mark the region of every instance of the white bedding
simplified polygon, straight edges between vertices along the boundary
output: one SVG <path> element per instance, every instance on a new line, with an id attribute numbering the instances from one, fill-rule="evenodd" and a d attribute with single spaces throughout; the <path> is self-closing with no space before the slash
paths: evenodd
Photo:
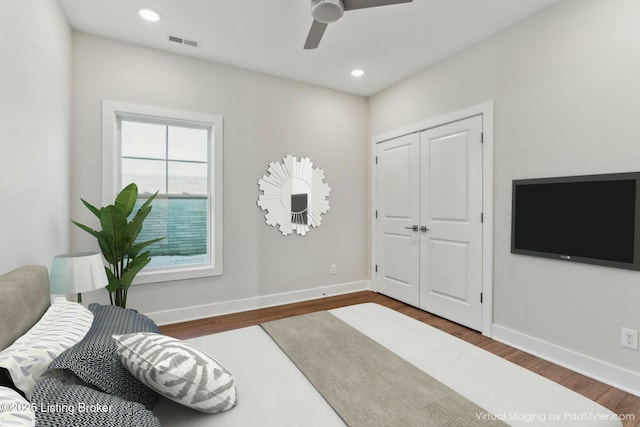
<path id="1" fill-rule="evenodd" d="M 368 303 L 331 310 L 332 314 L 354 327 L 483 408 L 488 412 L 477 416 L 488 417 L 490 412 L 512 426 L 554 425 L 561 426 L 622 426 L 614 413 L 583 396 L 462 340 L 380 305 Z M 220 361 L 235 377 L 238 390 L 238 406 L 230 411 L 215 415 L 201 414 L 161 398 L 154 411 L 164 426 L 202 427 L 207 426 L 344 426 L 343 422 L 322 397 L 260 326 L 245 328 L 187 340 Z"/>

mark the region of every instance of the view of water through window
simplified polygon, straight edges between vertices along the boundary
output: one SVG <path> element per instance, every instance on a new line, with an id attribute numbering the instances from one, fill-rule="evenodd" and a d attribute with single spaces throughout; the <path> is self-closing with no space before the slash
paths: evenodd
<path id="1" fill-rule="evenodd" d="M 152 259 L 148 267 L 174 266 L 188 264 L 200 264 L 208 262 L 208 242 L 207 197 L 182 197 L 156 198 L 152 203 L 152 209 L 144 224 L 137 241 L 144 241 L 162 237 L 166 238 L 147 247 L 151 252 Z M 136 203 L 135 211 L 144 203 L 146 199 L 139 199 Z"/>
<path id="2" fill-rule="evenodd" d="M 152 203 L 152 210 L 145 222 L 137 241 L 143 241 L 165 237 L 147 248 L 151 251 L 152 260 L 148 267 L 172 267 L 184 265 L 203 264 L 210 262 L 209 255 L 208 184 L 209 180 L 208 149 L 208 129 L 123 120 L 121 124 L 121 181 L 123 186 L 133 182 L 138 186 L 140 194 L 134 212 L 145 202 L 146 198 L 157 191 L 158 195 Z"/>

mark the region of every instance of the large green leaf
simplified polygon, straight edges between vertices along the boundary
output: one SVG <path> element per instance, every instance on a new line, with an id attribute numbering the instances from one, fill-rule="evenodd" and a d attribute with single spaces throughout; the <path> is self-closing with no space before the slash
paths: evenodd
<path id="1" fill-rule="evenodd" d="M 106 261 L 110 264 L 116 264 L 117 260 L 116 259 L 116 254 L 111 244 L 112 240 L 108 238 L 101 232 L 97 238 L 99 246 Z"/>
<path id="2" fill-rule="evenodd" d="M 133 244 L 136 241 L 142 229 L 142 225 L 150 213 L 152 208 L 150 204 L 155 198 L 159 192 L 156 192 L 146 200 L 140 208 L 139 208 L 127 227 L 127 236 Z"/>
<path id="3" fill-rule="evenodd" d="M 83 199 L 81 199 L 82 203 L 98 218 L 100 218 L 100 210 Z"/>
<path id="4" fill-rule="evenodd" d="M 132 246 L 129 251 L 128 254 L 129 257 L 134 259 L 140 256 L 139 254 L 142 249 L 152 244 L 160 241 L 165 239 L 167 237 L 160 237 L 162 238 L 158 238 L 142 242 L 137 243 Z"/>
<path id="5" fill-rule="evenodd" d="M 106 287 L 107 289 L 110 293 L 116 291 L 114 290 L 120 289 L 120 279 L 117 278 L 110 269 L 106 268 L 105 267 L 105 271 L 107 274 L 109 284 Z"/>
<path id="6" fill-rule="evenodd" d="M 88 233 L 95 237 L 103 254 L 103 255 L 108 263 L 113 264 L 115 263 L 114 251 L 110 243 L 110 239 L 106 237 L 102 231 L 98 231 L 76 221 L 71 222 Z"/>
<path id="7" fill-rule="evenodd" d="M 131 242 L 135 242 L 140 232 L 141 232 L 143 223 L 149 214 L 151 210 L 151 206 L 145 208 L 141 208 L 137 211 L 135 216 L 127 226 L 126 232 L 127 238 L 129 238 Z"/>
<path id="8" fill-rule="evenodd" d="M 127 219 L 124 211 L 113 205 L 109 205 L 101 209 L 100 223 L 105 234 L 111 237 L 118 239 L 124 234 L 125 228 L 127 225 Z"/>
<path id="9" fill-rule="evenodd" d="M 115 202 L 115 206 L 123 211 L 128 218 L 133 209 L 138 196 L 138 188 L 135 183 L 131 183 L 124 188 L 117 196 Z"/>
<path id="10" fill-rule="evenodd" d="M 156 190 L 156 193 L 155 193 L 146 200 L 144 204 L 140 207 L 140 209 L 144 209 L 148 207 L 155 198 L 157 196 L 158 192 Z"/>
<path id="11" fill-rule="evenodd" d="M 73 220 L 71 222 L 88 233 L 92 235 L 97 238 L 99 238 L 99 235 L 101 233 L 85 225 L 80 223 Z"/>
<path id="12" fill-rule="evenodd" d="M 109 205 L 109 206 L 102 208 L 100 220 L 104 235 L 110 246 L 113 264 L 120 263 L 129 249 L 124 240 L 127 221 L 126 217 L 123 211 L 113 205 Z"/>
<path id="13" fill-rule="evenodd" d="M 145 202 L 138 210 L 131 222 L 137 225 L 137 224 L 141 224 L 146 218 L 150 213 L 152 209 L 151 202 L 155 197 L 156 193 L 151 197 L 145 201 Z"/>
<path id="14" fill-rule="evenodd" d="M 128 289 L 134 278 L 151 260 L 148 252 L 144 252 L 142 256 L 134 259 L 129 265 L 127 270 L 123 274 L 120 280 L 123 287 L 123 289 Z M 146 254 L 146 256 L 143 255 Z"/>

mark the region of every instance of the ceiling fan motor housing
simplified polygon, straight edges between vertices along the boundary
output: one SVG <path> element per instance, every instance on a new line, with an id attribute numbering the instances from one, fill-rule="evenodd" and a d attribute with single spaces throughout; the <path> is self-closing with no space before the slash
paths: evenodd
<path id="1" fill-rule="evenodd" d="M 327 24 L 338 21 L 344 14 L 344 4 L 342 0 L 311 0 L 311 14 L 316 21 Z"/>

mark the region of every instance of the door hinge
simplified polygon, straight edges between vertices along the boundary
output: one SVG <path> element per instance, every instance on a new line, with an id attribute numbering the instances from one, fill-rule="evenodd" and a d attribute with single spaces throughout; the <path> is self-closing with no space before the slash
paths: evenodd
<path id="1" fill-rule="evenodd" d="M 377 166 L 378 162 L 378 156 L 376 156 L 375 159 L 375 163 Z"/>
<path id="2" fill-rule="evenodd" d="M 483 217 L 484 219 L 483 215 L 483 212 L 481 212 L 481 223 L 483 223 Z"/>
<path id="3" fill-rule="evenodd" d="M 480 298 L 480 303 L 483 303 L 483 294 L 481 291 Z"/>
<path id="4" fill-rule="evenodd" d="M 377 220 L 378 216 L 378 212 L 376 209 L 375 213 L 375 217 Z"/>
<path id="5" fill-rule="evenodd" d="M 484 134 L 485 133 L 481 132 L 481 141 L 479 142 L 484 143 Z"/>
<path id="6" fill-rule="evenodd" d="M 378 270 L 378 267 L 376 263 L 375 267 L 375 271 L 377 274 Z"/>

